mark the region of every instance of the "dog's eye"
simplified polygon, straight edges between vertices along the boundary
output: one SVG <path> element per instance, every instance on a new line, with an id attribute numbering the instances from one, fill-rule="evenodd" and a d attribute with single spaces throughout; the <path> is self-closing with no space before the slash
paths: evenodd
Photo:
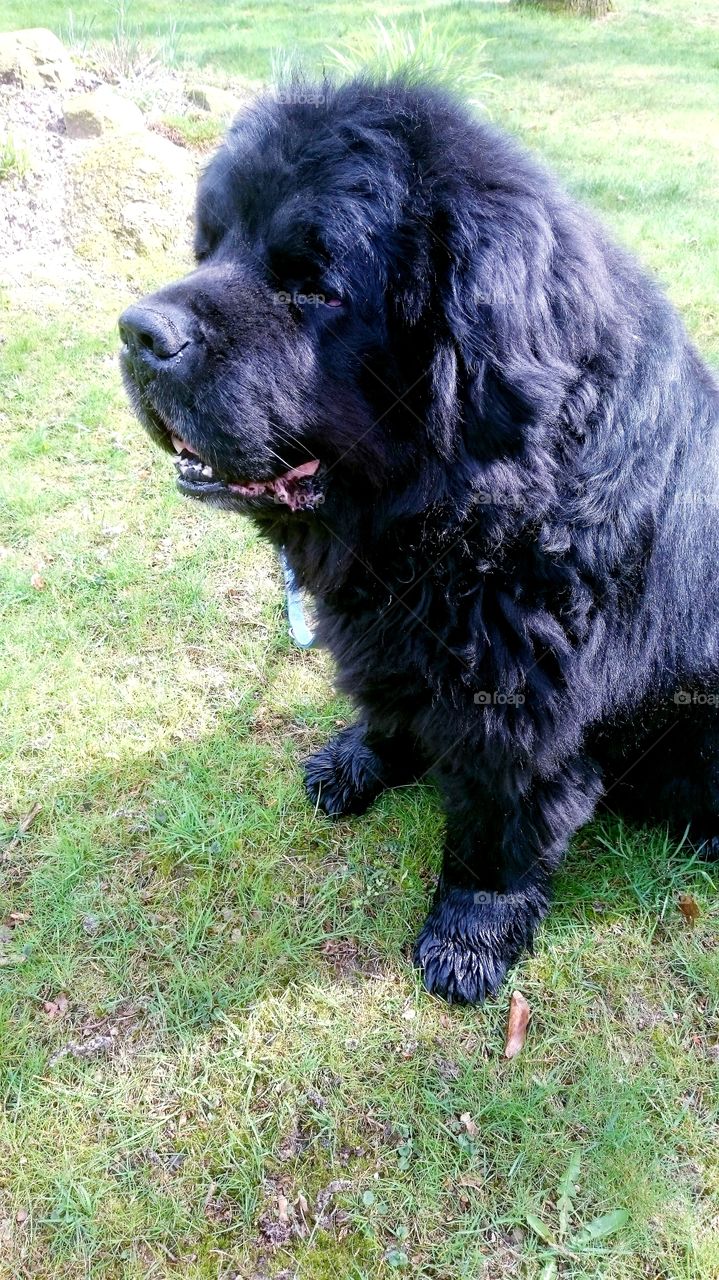
<path id="1" fill-rule="evenodd" d="M 329 296 L 324 299 L 325 306 L 332 308 L 341 308 L 344 304 L 344 299 L 337 296 Z"/>

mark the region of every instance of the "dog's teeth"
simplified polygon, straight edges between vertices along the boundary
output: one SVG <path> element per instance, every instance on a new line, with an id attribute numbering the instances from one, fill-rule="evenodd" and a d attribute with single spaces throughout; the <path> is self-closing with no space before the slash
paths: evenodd
<path id="1" fill-rule="evenodd" d="M 205 465 L 201 468 L 203 476 L 208 477 L 212 477 L 213 473 L 212 469 L 209 465 Z"/>

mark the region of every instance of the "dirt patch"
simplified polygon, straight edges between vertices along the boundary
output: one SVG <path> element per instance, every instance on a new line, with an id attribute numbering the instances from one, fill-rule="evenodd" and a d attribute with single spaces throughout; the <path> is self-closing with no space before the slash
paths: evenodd
<path id="1" fill-rule="evenodd" d="M 64 223 L 68 192 L 67 147 L 60 95 L 52 90 L 26 90 L 0 84 L 0 112 L 5 134 L 10 136 L 26 171 L 4 177 L 0 189 L 0 259 L 4 264 L 2 275 L 13 272 L 13 261 L 21 254 L 26 262 L 31 258 L 53 261 L 69 252 Z M 22 262 L 17 262 L 16 269 L 22 269 Z"/>
<path id="2" fill-rule="evenodd" d="M 123 1001 L 112 1009 L 97 1015 L 81 1007 L 73 1008 L 71 998 L 61 992 L 44 1001 L 40 1016 L 48 1023 L 54 1024 L 55 1034 L 52 1038 L 57 1046 L 48 1060 L 51 1068 L 66 1057 L 87 1061 L 111 1058 L 120 1050 L 126 1053 L 135 1047 L 146 1019 L 147 1009 L 142 1003 Z"/>
<path id="3" fill-rule="evenodd" d="M 333 1233 L 341 1240 L 347 1234 L 348 1212 L 337 1205 L 336 1197 L 350 1189 L 353 1184 L 349 1179 L 335 1179 L 318 1191 L 312 1202 L 303 1193 L 293 1194 L 289 1188 L 268 1178 L 265 1188 L 265 1208 L 259 1217 L 260 1243 L 273 1248 L 287 1244 L 291 1241 L 306 1239 L 312 1231 L 320 1230 Z"/>
<path id="4" fill-rule="evenodd" d="M 350 981 L 381 976 L 383 971 L 382 963 L 379 958 L 362 949 L 354 939 L 329 939 L 321 945 L 320 951 L 324 961 L 337 980 Z"/>
<path id="5" fill-rule="evenodd" d="M 101 285 L 111 278 L 126 279 L 133 271 L 133 262 L 161 250 L 187 254 L 196 175 L 203 154 L 216 145 L 226 123 L 191 103 L 181 74 L 150 63 L 144 75 L 118 75 L 117 68 L 89 59 L 86 67 L 76 69 L 71 95 L 61 87 L 31 87 L 18 83 L 0 83 L 0 285 L 10 290 L 40 289 L 33 302 L 54 301 L 73 286 L 83 283 Z M 106 95 L 112 108 L 94 130 L 67 129 L 64 108 L 98 91 Z M 232 93 L 238 108 L 251 94 L 240 85 Z M 125 117 L 138 120 L 131 137 L 121 126 Z M 162 118 L 169 110 L 174 114 L 166 124 Z M 178 210 L 186 212 L 186 224 Z"/>

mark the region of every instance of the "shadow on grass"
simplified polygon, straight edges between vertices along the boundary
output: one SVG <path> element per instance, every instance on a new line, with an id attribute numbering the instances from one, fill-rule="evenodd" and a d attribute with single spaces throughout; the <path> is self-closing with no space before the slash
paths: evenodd
<path id="1" fill-rule="evenodd" d="M 13 909 L 33 913 L 15 934 L 27 959 L 14 973 L 17 991 L 37 1000 L 62 985 L 85 991 L 89 1002 L 99 985 L 110 1000 L 141 994 L 156 1002 L 168 1032 L 206 1024 L 217 1008 L 230 1013 L 291 984 L 331 982 L 335 977 L 360 983 L 390 972 L 406 986 L 408 946 L 420 928 L 440 859 L 442 816 L 432 787 L 409 787 L 384 796 L 363 819 L 335 822 L 313 813 L 303 793 L 299 760 L 313 734 L 300 729 L 303 744 L 268 742 L 229 722 L 224 731 L 156 757 L 137 755 L 82 777 L 52 800 L 14 854 L 9 869 Z M 708 878 L 707 866 L 660 831 L 637 830 L 607 818 L 580 832 L 556 884 L 556 902 L 540 937 L 540 950 L 568 930 L 591 939 L 615 920 L 635 916 L 651 933 L 687 883 Z"/>

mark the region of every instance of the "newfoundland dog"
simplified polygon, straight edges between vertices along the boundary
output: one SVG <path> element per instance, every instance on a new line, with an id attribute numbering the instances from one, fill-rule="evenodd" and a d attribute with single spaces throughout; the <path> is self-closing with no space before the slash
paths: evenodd
<path id="1" fill-rule="evenodd" d="M 521 147 L 441 92 L 400 79 L 380 84 L 366 80 L 263 99 L 238 118 L 199 181 L 194 271 L 126 310 L 120 321 L 124 378 L 136 411 L 155 442 L 174 456 L 180 492 L 255 521 L 316 601 L 319 638 L 337 663 L 339 684 L 357 703 L 358 718 L 305 764 L 311 801 L 331 816 L 362 813 L 382 790 L 428 775 L 436 781 L 447 816 L 442 873 L 414 954 L 427 988 L 451 1001 L 477 1002 L 496 990 L 548 911 L 552 877 L 572 836 L 600 805 L 643 821 L 659 821 L 713 855 L 719 843 L 719 389 L 658 286 Z"/>

